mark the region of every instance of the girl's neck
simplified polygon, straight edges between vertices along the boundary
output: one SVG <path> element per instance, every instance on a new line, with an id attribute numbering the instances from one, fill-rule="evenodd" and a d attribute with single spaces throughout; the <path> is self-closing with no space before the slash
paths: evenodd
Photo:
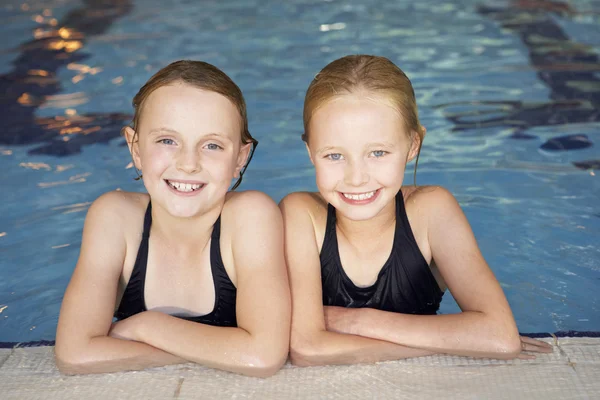
<path id="1" fill-rule="evenodd" d="M 396 210 L 395 199 L 393 199 L 375 216 L 369 220 L 357 221 L 351 220 L 336 212 L 336 223 L 338 231 L 345 236 L 348 241 L 352 243 L 369 243 L 374 240 L 378 241 L 380 237 L 380 233 L 384 232 L 391 227 L 395 227 L 396 217 Z"/>
<path id="2" fill-rule="evenodd" d="M 152 209 L 152 233 L 164 239 L 162 240 L 172 246 L 198 248 L 198 246 L 203 246 L 209 241 L 215 224 L 221 213 L 224 204 L 222 204 L 198 216 L 181 218 L 172 216 L 165 210 L 159 206 L 153 204 Z"/>

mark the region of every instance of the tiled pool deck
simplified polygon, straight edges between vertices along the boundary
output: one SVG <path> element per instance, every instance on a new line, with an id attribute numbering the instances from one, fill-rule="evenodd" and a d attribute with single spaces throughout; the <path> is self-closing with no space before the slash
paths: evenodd
<path id="1" fill-rule="evenodd" d="M 498 361 L 448 356 L 433 356 L 399 361 L 360 365 L 300 368 L 287 365 L 273 377 L 266 379 L 251 378 L 189 364 L 150 369 L 144 371 L 82 376 L 65 376 L 60 374 L 55 366 L 52 346 L 24 348 L 0 349 L 0 398 L 4 400 L 23 399 L 199 399 L 207 398 L 266 399 L 361 399 L 379 398 L 402 399 L 408 398 L 441 399 L 600 399 L 600 338 L 561 338 L 542 339 L 555 344 L 554 353 L 541 355 L 535 360 Z"/>

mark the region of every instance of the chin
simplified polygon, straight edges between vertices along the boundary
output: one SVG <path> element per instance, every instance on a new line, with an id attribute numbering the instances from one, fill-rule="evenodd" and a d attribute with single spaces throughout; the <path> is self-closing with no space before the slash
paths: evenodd
<path id="1" fill-rule="evenodd" d="M 388 190 L 383 190 L 373 202 L 365 204 L 350 204 L 341 199 L 337 191 L 331 194 L 330 195 L 329 201 L 336 209 L 338 214 L 342 215 L 346 218 L 353 221 L 367 221 L 374 218 L 382 212 L 390 202 L 394 202 L 395 196 L 387 196 L 391 192 Z"/>
<path id="2" fill-rule="evenodd" d="M 340 207 L 336 207 L 336 211 L 338 214 L 338 219 L 340 214 L 346 218 L 353 221 L 367 221 L 377 216 L 381 209 L 372 209 L 374 208 L 366 209 L 351 209 L 342 204 Z"/>
<path id="3" fill-rule="evenodd" d="M 205 211 L 203 205 L 198 203 L 197 201 L 193 202 L 179 201 L 173 201 L 173 199 L 164 199 L 162 202 L 158 199 L 154 199 L 153 201 L 160 205 L 167 213 L 173 217 L 180 218 L 188 218 L 196 216 L 200 214 Z"/>

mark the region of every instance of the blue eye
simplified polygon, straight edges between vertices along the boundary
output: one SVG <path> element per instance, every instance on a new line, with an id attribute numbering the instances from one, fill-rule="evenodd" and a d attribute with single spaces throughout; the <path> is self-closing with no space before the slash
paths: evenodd
<path id="1" fill-rule="evenodd" d="M 325 156 L 327 158 L 333 161 L 338 161 L 342 159 L 342 155 L 339 153 L 333 153 Z"/>
<path id="2" fill-rule="evenodd" d="M 210 150 L 221 150 L 224 148 L 214 143 L 210 143 L 206 145 L 206 148 Z"/>
<path id="3" fill-rule="evenodd" d="M 165 139 L 161 139 L 157 142 L 167 145 L 171 145 L 175 144 L 174 140 L 167 138 L 163 138 Z"/>
<path id="4" fill-rule="evenodd" d="M 382 157 L 387 154 L 387 152 L 382 150 L 375 150 L 377 151 L 373 151 L 372 154 L 374 157 L 378 158 Z"/>

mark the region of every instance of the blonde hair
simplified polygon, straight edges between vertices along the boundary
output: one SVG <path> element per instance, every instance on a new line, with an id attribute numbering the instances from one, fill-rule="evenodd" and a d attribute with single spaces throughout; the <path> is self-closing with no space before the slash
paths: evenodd
<path id="1" fill-rule="evenodd" d="M 249 164 L 258 141 L 252 137 L 249 131 L 245 100 L 240 89 L 223 71 L 208 63 L 200 61 L 181 60 L 172 63 L 161 69 L 148 80 L 140 89 L 133 99 L 134 114 L 132 125 L 136 137 L 138 133 L 139 123 L 144 103 L 152 92 L 161 87 L 180 82 L 205 90 L 221 94 L 232 102 L 239 112 L 241 128 L 241 144 L 253 143 L 253 149 L 244 167 L 240 172 L 240 177 L 231 190 L 238 187 L 242 180 L 243 174 Z"/>
<path id="2" fill-rule="evenodd" d="M 416 169 L 425 132 L 418 119 L 418 113 L 414 91 L 411 82 L 404 72 L 387 58 L 378 56 L 366 55 L 349 55 L 336 60 L 326 66 L 318 73 L 309 86 L 305 97 L 303 114 L 304 126 L 304 133 L 301 139 L 308 144 L 310 137 L 310 122 L 315 112 L 327 102 L 341 95 L 356 93 L 373 93 L 386 98 L 402 117 L 406 131 L 411 139 L 418 134 L 419 146 L 415 168 L 415 185 L 416 183 Z"/>

